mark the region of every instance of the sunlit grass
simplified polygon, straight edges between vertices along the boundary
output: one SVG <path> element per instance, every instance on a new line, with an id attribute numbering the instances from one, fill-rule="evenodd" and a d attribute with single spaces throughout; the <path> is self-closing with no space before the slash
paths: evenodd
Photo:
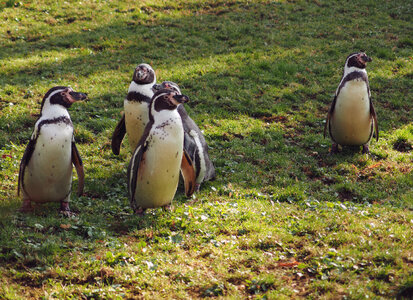
<path id="1" fill-rule="evenodd" d="M 386 2 L 362 1 L 355 5 L 325 1 L 215 1 L 182 0 L 53 2 L 41 0 L 29 3 L 9 1 L 0 4 L 0 179 L 0 298 L 96 299 L 103 298 L 197 298 L 201 297 L 275 299 L 306 298 L 336 299 L 390 298 L 412 287 L 413 208 L 412 147 L 413 142 L 411 81 L 413 72 L 410 3 L 406 1 Z M 126 185 L 126 170 L 130 157 L 128 141 L 124 141 L 119 157 L 110 152 L 110 138 L 123 110 L 123 103 L 134 68 L 140 62 L 151 63 L 159 81 L 170 80 L 177 82 L 191 101 L 185 105 L 190 115 L 204 132 L 217 173 L 217 180 L 203 184 L 201 189 L 192 199 L 186 199 L 180 186 L 173 202 L 173 211 L 151 210 L 142 218 L 133 215 L 129 206 Z M 61 218 L 54 203 L 36 207 L 33 214 L 17 213 L 21 200 L 16 195 L 19 163 L 37 117 L 44 92 L 56 85 L 70 85 L 76 90 L 88 93 L 89 100 L 72 106 L 69 111 L 75 128 L 75 138 L 85 166 L 85 195 L 72 195 L 71 207 L 78 215 L 73 218 Z M 337 155 L 329 156 L 330 139 L 322 137 L 325 116 L 341 77 L 346 55 L 364 49 L 374 60 L 367 67 L 372 97 L 379 118 L 380 140 L 370 142 L 371 156 L 363 155 L 359 149 L 345 148 Z M 77 176 L 74 172 L 73 191 L 77 186 Z"/>

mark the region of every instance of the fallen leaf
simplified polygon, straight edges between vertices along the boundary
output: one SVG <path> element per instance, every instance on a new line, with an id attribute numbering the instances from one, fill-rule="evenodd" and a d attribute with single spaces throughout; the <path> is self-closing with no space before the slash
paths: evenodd
<path id="1" fill-rule="evenodd" d="M 69 229 L 71 226 L 71 224 L 60 224 L 60 228 L 65 229 Z"/>
<path id="2" fill-rule="evenodd" d="M 278 263 L 278 267 L 293 267 L 298 265 L 300 263 L 296 261 L 291 261 L 293 262 L 280 262 Z"/>

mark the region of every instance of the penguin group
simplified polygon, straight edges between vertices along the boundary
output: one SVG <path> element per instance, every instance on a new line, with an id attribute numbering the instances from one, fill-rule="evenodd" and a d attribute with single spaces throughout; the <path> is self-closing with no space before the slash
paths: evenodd
<path id="1" fill-rule="evenodd" d="M 185 109 L 181 104 L 189 101 L 188 97 L 182 94 L 178 85 L 168 81 L 157 85 L 155 72 L 149 64 L 139 64 L 135 70 L 129 88 L 127 96 L 124 101 L 124 114 L 116 127 L 112 136 L 112 152 L 117 156 L 120 152 L 120 148 L 123 138 L 127 133 L 132 155 L 128 170 L 128 190 L 131 207 L 139 214 L 143 213 L 146 208 L 166 207 L 171 203 L 177 189 L 180 171 L 184 182 L 186 196 L 190 197 L 198 189 L 203 181 L 215 179 L 215 169 L 208 155 L 208 147 L 202 132 L 196 124 L 188 115 Z"/>
<path id="2" fill-rule="evenodd" d="M 127 134 L 131 155 L 127 171 L 127 185 L 130 204 L 135 213 L 141 215 L 149 208 L 169 207 L 176 193 L 180 178 L 182 178 L 186 197 L 190 197 L 199 190 L 202 183 L 214 179 L 216 175 L 214 166 L 208 154 L 208 146 L 201 130 L 188 114 L 183 104 L 190 101 L 189 97 L 183 94 L 176 83 L 167 80 L 157 85 L 155 72 L 150 65 L 143 63 L 135 68 L 124 104 L 124 113 L 114 130 L 111 143 L 113 155 L 119 155 L 123 139 Z M 74 164 L 78 175 L 78 195 L 83 194 L 84 174 L 82 160 L 75 144 L 73 125 L 67 109 L 77 101 L 86 100 L 88 94 L 76 92 L 70 87 L 58 86 L 52 88 L 44 95 L 41 105 L 39 118 L 35 124 L 33 132 L 20 163 L 18 186 L 18 195 L 22 190 L 23 202 L 21 211 L 32 211 L 31 203 L 59 202 L 61 212 L 65 215 L 72 215 L 69 206 L 72 181 L 72 169 Z M 332 141 L 331 154 L 337 153 L 342 146 L 362 146 L 362 153 L 369 153 L 369 143 L 374 134 L 378 141 L 378 126 L 376 113 L 371 98 L 366 65 L 373 60 L 363 52 L 349 54 L 346 60 L 342 77 L 327 115 L 324 131 L 325 137 L 327 130 Z"/>

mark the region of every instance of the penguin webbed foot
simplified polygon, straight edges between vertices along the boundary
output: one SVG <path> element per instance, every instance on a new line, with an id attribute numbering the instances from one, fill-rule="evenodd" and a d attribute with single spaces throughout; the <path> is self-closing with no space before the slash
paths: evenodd
<path id="1" fill-rule="evenodd" d="M 139 207 L 135 209 L 134 208 L 134 213 L 137 214 L 137 215 L 142 217 L 145 213 L 146 209 L 142 208 L 143 207 Z"/>
<path id="2" fill-rule="evenodd" d="M 163 210 L 169 212 L 167 211 L 171 212 L 173 210 L 173 206 L 170 204 L 166 205 L 162 207 Z"/>
<path id="3" fill-rule="evenodd" d="M 75 213 L 70 210 L 69 206 L 69 202 L 63 201 L 61 201 L 60 204 L 60 209 L 59 213 L 63 215 L 65 217 L 70 217 L 75 216 Z"/>
<path id="4" fill-rule="evenodd" d="M 25 213 L 32 212 L 33 210 L 33 208 L 31 204 L 31 200 L 29 199 L 23 199 L 23 202 L 21 208 L 20 207 L 19 212 Z"/>
<path id="5" fill-rule="evenodd" d="M 333 143 L 331 149 L 329 153 L 329 155 L 333 155 L 339 153 L 339 149 L 338 144 Z"/>
<path id="6" fill-rule="evenodd" d="M 369 145 L 363 145 L 362 153 L 365 154 L 370 154 Z"/>

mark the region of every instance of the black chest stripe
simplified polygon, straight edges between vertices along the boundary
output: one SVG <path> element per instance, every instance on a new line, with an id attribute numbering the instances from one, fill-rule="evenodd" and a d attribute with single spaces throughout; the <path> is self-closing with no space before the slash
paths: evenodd
<path id="1" fill-rule="evenodd" d="M 342 81 L 337 91 L 337 95 L 339 94 L 341 90 L 348 81 L 353 81 L 351 80 L 359 79 L 363 80 L 366 84 L 368 93 L 370 93 L 369 84 L 368 80 L 367 75 L 363 72 L 354 71 L 346 75 Z"/>
<path id="2" fill-rule="evenodd" d="M 73 127 L 73 126 L 71 121 L 69 117 L 63 116 L 58 118 L 48 119 L 44 120 L 39 123 L 37 131 L 37 137 L 40 133 L 41 127 L 45 125 L 63 123 L 71 127 Z"/>
<path id="3" fill-rule="evenodd" d="M 136 92 L 129 92 L 127 95 L 126 99 L 129 101 L 136 102 L 143 102 L 150 103 L 151 100 L 152 99 L 140 93 Z"/>

